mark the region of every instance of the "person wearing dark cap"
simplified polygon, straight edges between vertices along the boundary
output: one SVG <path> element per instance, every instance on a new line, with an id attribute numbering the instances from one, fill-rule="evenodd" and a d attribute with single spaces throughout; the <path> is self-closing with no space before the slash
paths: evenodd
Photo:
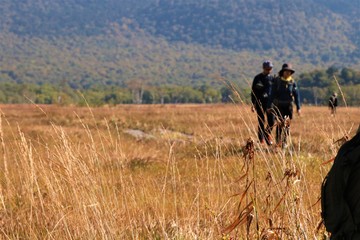
<path id="1" fill-rule="evenodd" d="M 282 65 L 282 68 L 279 72 L 279 76 L 275 78 L 269 93 L 269 99 L 267 107 L 267 111 L 274 113 L 274 119 L 277 122 L 276 127 L 276 145 L 285 148 L 287 145 L 287 138 L 290 133 L 290 124 L 293 117 L 293 103 L 294 101 L 297 109 L 297 112 L 300 116 L 300 98 L 298 88 L 292 76 L 295 72 L 291 65 L 286 63 Z"/>
<path id="2" fill-rule="evenodd" d="M 270 75 L 271 71 L 272 71 L 273 65 L 270 61 L 265 61 L 262 66 L 263 70 L 262 72 L 255 76 L 252 84 L 252 88 L 251 97 L 252 105 L 251 109 L 254 113 L 256 110 L 258 121 L 258 138 L 261 144 L 265 141 L 268 145 L 272 145 L 271 134 L 270 128 L 271 130 L 274 123 L 272 114 L 267 112 L 266 109 L 268 102 L 269 97 L 269 93 L 273 80 L 273 76 Z M 265 114 L 266 116 L 268 125 L 266 129 L 265 128 L 266 123 Z"/>

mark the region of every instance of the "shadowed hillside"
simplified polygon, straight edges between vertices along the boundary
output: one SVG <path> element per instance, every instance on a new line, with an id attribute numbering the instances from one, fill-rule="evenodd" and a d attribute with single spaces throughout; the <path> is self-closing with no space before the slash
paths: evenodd
<path id="1" fill-rule="evenodd" d="M 299 0 L 290 2 L 267 0 L 196 1 L 192 0 L 176 1 L 166 0 L 140 0 L 135 2 L 128 0 L 93 0 L 89 1 L 77 0 L 40 0 L 14 1 L 4 0 L 0 7 L 0 46 L 1 82 L 66 84 L 73 88 L 85 89 L 92 86 L 103 85 L 125 86 L 135 79 L 145 81 L 147 85 L 173 84 L 187 86 L 198 86 L 205 83 L 215 86 L 223 85 L 216 80 L 220 77 L 243 86 L 248 86 L 250 80 L 259 70 L 259 66 L 264 59 L 272 59 L 275 64 L 276 72 L 284 61 L 291 61 L 299 73 L 335 65 L 339 67 L 357 67 L 359 63 L 358 46 L 359 26 L 357 16 L 360 6 L 354 1 L 327 1 Z"/>

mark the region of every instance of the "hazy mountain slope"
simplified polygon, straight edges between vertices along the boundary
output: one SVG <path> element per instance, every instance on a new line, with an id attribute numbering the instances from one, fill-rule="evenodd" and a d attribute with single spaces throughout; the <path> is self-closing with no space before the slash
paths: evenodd
<path id="1" fill-rule="evenodd" d="M 229 0 L 225 1 L 191 0 L 174 1 L 170 0 L 139 0 L 135 1 L 125 0 L 51 0 L 39 0 L 13 1 L 5 0 L 0 9 L 6 15 L 2 19 L 11 32 L 21 35 L 41 36 L 78 35 L 94 35 L 103 34 L 112 22 L 116 22 L 122 24 L 124 17 L 135 20 L 147 32 L 165 37 L 168 41 L 181 41 L 237 49 L 267 50 L 275 48 L 289 47 L 294 50 L 321 49 L 325 47 L 333 47 L 338 52 L 352 50 L 354 45 L 349 38 L 352 32 L 352 26 L 344 17 L 354 10 L 347 4 L 332 0 L 328 5 L 312 0 L 297 0 L 293 1 L 279 0 Z M 341 49 L 336 48 L 341 44 Z"/>
<path id="2" fill-rule="evenodd" d="M 331 65 L 348 66 L 359 66 L 357 17 L 357 8 L 348 1 L 344 4 L 343 0 L 329 0 L 329 4 L 324 0 L 295 0 L 290 2 L 283 0 L 185 0 L 179 1 L 169 0 L 4 0 L 0 6 L 0 60 L 1 70 L 0 81 L 69 83 L 73 87 L 88 87 L 95 84 L 109 84 L 124 85 L 132 79 L 141 79 L 153 85 L 167 83 L 172 84 L 193 85 L 209 82 L 216 84 L 214 74 L 246 86 L 253 75 L 259 71 L 259 63 L 267 58 L 272 59 L 276 65 L 275 72 L 284 61 L 291 61 L 299 71 L 310 70 Z"/>
<path id="3" fill-rule="evenodd" d="M 137 20 L 145 29 L 149 29 L 152 33 L 163 36 L 170 40 L 179 40 L 187 42 L 195 42 L 214 46 L 218 45 L 229 48 L 238 49 L 266 50 L 275 48 L 280 49 L 286 46 L 294 50 L 320 49 L 319 48 L 342 46 L 345 51 L 353 49 L 352 43 L 347 37 L 351 31 L 351 26 L 343 17 L 332 12 L 314 1 L 308 0 L 297 1 L 273 0 L 264 0 L 260 1 L 244 0 L 212 1 L 206 5 L 205 1 L 169 1 L 163 0 L 139 14 Z"/>
<path id="4" fill-rule="evenodd" d="M 74 88 L 88 88 L 94 85 L 109 85 L 126 86 L 130 81 L 140 80 L 149 85 L 171 84 L 175 85 L 196 86 L 206 83 L 219 86 L 223 84 L 220 79 L 222 77 L 227 80 L 231 80 L 244 86 L 248 84 L 248 74 L 242 66 L 250 66 L 254 64 L 254 58 L 249 56 L 248 52 L 238 53 L 227 50 L 213 50 L 200 46 L 182 43 L 169 45 L 165 40 L 152 37 L 140 32 L 128 31 L 120 28 L 106 36 L 81 37 L 60 37 L 51 40 L 32 37 L 19 37 L 13 34 L 0 35 L 1 62 L 0 81 L 9 81 L 19 83 L 34 83 L 41 84 L 45 82 L 55 84 L 67 84 Z M 255 57 L 257 63 L 262 61 L 262 57 Z M 259 69 L 254 67 L 255 73 Z"/>
<path id="5" fill-rule="evenodd" d="M 31 0 L 21 1 L 17 0 L 12 2 L 9 10 L 12 14 L 8 17 L 11 19 L 8 28 L 11 32 L 21 35 L 41 36 L 48 35 L 54 36 L 65 35 L 93 35 L 102 33 L 104 30 L 113 19 L 120 18 L 124 12 L 129 10 L 131 1 L 123 0 L 119 2 L 108 0 L 58 0 Z"/>

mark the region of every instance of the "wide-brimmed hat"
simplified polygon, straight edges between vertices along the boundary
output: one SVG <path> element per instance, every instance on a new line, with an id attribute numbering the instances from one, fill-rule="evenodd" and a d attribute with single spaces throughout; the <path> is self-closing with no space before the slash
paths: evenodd
<path id="1" fill-rule="evenodd" d="M 290 64 L 286 63 L 285 62 L 282 66 L 282 68 L 279 72 L 280 77 L 281 76 L 285 70 L 290 71 L 292 75 L 293 74 L 295 73 L 295 71 L 291 66 Z"/>

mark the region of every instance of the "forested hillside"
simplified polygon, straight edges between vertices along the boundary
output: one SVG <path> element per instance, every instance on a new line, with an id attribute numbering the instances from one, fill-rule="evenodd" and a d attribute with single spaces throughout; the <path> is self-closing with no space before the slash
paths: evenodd
<path id="1" fill-rule="evenodd" d="M 291 2 L 283 0 L 231 0 L 227 1 L 213 0 L 184 0 L 180 1 L 168 0 L 19 0 L 3 0 L 0 9 L 0 82 L 14 84 L 33 84 L 38 85 L 49 84 L 58 89 L 73 89 L 84 90 L 117 87 L 124 89 L 148 89 L 160 86 L 167 88 L 184 87 L 192 87 L 196 89 L 208 86 L 220 92 L 225 82 L 230 82 L 247 92 L 253 76 L 260 71 L 261 62 L 265 59 L 271 59 L 275 65 L 274 73 L 279 70 L 283 62 L 292 62 L 298 74 L 334 66 L 339 69 L 359 67 L 360 23 L 358 19 L 360 5 L 359 1 L 331 0 L 296 0 Z"/>
<path id="2" fill-rule="evenodd" d="M 336 55 L 346 54 L 353 49 L 353 44 L 349 38 L 351 30 L 351 26 L 342 16 L 338 15 L 314 1 L 305 0 L 301 1 L 287 1 L 283 0 L 273 1 L 252 1 L 248 0 L 208 1 L 170 1 L 163 0 L 139 14 L 138 21 L 147 29 L 156 34 L 163 36 L 172 41 L 177 40 L 188 42 L 197 42 L 203 44 L 241 50 L 246 49 L 257 50 L 284 49 L 288 48 L 310 58 L 312 53 L 321 53 L 323 60 L 328 60 Z"/>

